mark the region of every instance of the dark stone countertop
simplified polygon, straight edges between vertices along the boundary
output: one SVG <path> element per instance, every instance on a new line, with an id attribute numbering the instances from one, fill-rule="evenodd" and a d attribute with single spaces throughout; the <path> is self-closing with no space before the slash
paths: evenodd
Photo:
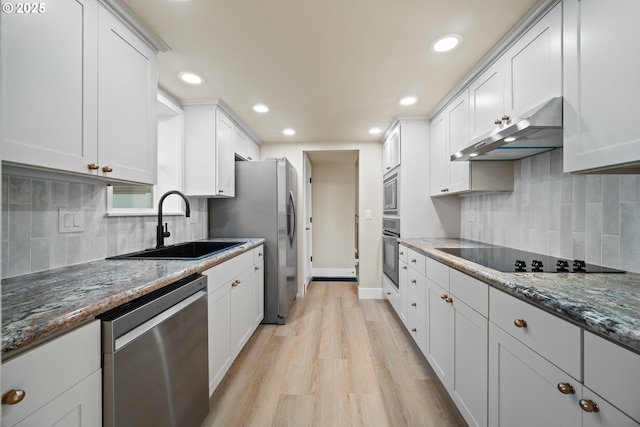
<path id="1" fill-rule="evenodd" d="M 483 247 L 490 247 L 494 245 L 460 239 L 432 238 L 420 238 L 404 239 L 400 238 L 400 243 L 438 261 L 490 285 L 575 323 L 588 330 L 622 345 L 640 354 L 640 273 L 613 274 L 591 273 L 587 274 L 557 273 L 505 273 L 494 270 L 436 249 L 436 248 Z"/>
<path id="2" fill-rule="evenodd" d="M 199 260 L 100 260 L 6 279 L 2 279 L 2 356 L 4 360 L 69 330 L 93 320 L 97 316 L 109 310 L 190 275 L 204 271 L 264 243 L 265 239 L 239 239 L 208 239 L 220 241 L 228 240 L 245 241 L 243 244 Z"/>

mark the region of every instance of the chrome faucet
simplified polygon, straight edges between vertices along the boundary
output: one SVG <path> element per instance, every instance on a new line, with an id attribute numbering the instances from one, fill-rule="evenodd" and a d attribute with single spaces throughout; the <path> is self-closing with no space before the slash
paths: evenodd
<path id="1" fill-rule="evenodd" d="M 176 194 L 180 196 L 185 201 L 186 207 L 185 216 L 190 218 L 190 205 L 188 200 L 186 196 L 181 192 L 176 190 L 172 190 L 167 192 L 161 196 L 158 206 L 158 214 L 157 237 L 157 243 L 156 248 L 164 248 L 164 238 L 170 236 L 170 232 L 168 230 L 168 224 L 162 225 L 162 208 L 164 200 L 166 197 L 172 194 Z"/>

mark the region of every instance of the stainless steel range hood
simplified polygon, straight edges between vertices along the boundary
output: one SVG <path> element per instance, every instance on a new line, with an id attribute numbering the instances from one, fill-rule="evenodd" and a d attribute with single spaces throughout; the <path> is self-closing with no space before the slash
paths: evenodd
<path id="1" fill-rule="evenodd" d="M 555 97 L 524 114 L 520 117 L 506 122 L 506 124 L 474 140 L 464 149 L 451 155 L 451 161 L 458 161 L 470 160 L 474 161 L 487 160 L 515 160 L 530 156 L 554 149 L 563 146 L 562 131 L 563 118 L 562 113 L 562 97 Z"/>

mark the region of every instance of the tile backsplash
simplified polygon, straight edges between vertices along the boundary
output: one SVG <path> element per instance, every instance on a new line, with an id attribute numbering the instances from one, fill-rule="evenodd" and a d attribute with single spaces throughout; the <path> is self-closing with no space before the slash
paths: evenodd
<path id="1" fill-rule="evenodd" d="M 99 180 L 72 178 L 62 174 L 42 174 L 20 169 L 9 172 L 4 167 L 2 178 L 2 278 L 10 277 L 90 261 L 102 259 L 106 257 L 144 249 L 155 245 L 157 216 L 106 216 L 107 184 Z M 164 215 L 164 222 L 168 223 L 171 236 L 164 242 L 168 244 L 208 237 L 207 199 L 190 198 L 191 217 Z M 58 233 L 58 212 L 60 208 L 81 210 L 84 218 L 84 232 Z"/>
<path id="2" fill-rule="evenodd" d="M 591 263 L 640 273 L 640 175 L 571 175 L 562 173 L 562 149 L 558 149 L 514 162 L 514 191 L 471 196 L 462 198 L 461 237 L 570 259 L 583 259 Z"/>

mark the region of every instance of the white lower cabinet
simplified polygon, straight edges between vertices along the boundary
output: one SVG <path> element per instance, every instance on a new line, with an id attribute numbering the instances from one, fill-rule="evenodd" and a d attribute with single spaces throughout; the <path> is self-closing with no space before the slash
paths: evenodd
<path id="1" fill-rule="evenodd" d="M 263 259 L 254 264 L 254 254 L 264 253 L 262 245 L 252 251 L 248 251 L 203 272 L 208 277 L 208 307 L 209 395 L 213 393 L 237 356 L 249 339 L 259 324 L 263 317 L 258 314 L 259 308 L 258 299 L 264 297 L 264 278 Z M 260 269 L 256 270 L 257 265 Z"/>
<path id="2" fill-rule="evenodd" d="M 573 324 L 407 247 L 400 245 L 400 292 L 385 281 L 385 292 L 397 313 L 399 301 L 404 301 L 405 325 L 469 426 L 541 426 L 640 427 L 640 355 L 583 329 Z"/>
<path id="3" fill-rule="evenodd" d="M 251 283 L 252 283 L 252 291 L 251 295 L 252 301 L 251 308 L 252 306 L 252 318 L 255 326 L 259 325 L 262 321 L 264 317 L 264 247 L 261 246 L 253 250 L 254 262 L 253 275 Z"/>
<path id="4" fill-rule="evenodd" d="M 523 427 L 556 426 L 560 427 L 571 426 L 580 426 L 581 414 L 577 406 L 579 399 L 576 393 L 580 391 L 580 383 L 494 324 L 489 324 L 489 426 L 516 426 Z M 574 393 L 563 394 L 558 388 L 558 384 L 564 384 L 568 391 L 573 387 Z"/>
<path id="5" fill-rule="evenodd" d="M 389 302 L 396 312 L 399 313 L 400 309 L 400 298 L 399 291 L 391 281 L 383 274 L 383 292 L 385 297 Z"/>
<path id="6" fill-rule="evenodd" d="M 35 427 L 52 426 L 76 426 L 93 427 L 102 425 L 102 375 L 100 367 L 101 356 L 100 335 L 100 321 L 95 321 L 65 334 L 2 363 L 2 396 L 12 391 L 24 391 L 24 399 L 14 404 L 2 404 L 2 425 L 7 427 L 12 426 L 31 426 Z"/>

